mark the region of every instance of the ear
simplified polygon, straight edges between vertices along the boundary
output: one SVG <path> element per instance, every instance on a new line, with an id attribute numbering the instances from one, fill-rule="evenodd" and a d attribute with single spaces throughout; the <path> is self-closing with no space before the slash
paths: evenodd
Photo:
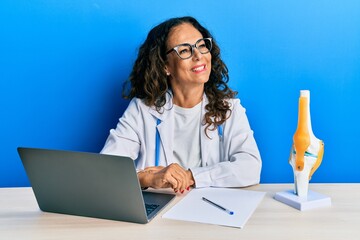
<path id="1" fill-rule="evenodd" d="M 165 66 L 164 70 L 167 76 L 170 76 L 170 73 L 167 66 Z"/>

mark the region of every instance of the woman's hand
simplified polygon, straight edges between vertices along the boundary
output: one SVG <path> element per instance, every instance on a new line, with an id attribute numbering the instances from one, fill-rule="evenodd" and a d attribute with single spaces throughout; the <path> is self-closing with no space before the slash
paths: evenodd
<path id="1" fill-rule="evenodd" d="M 169 188 L 169 187 L 173 188 L 175 192 L 179 192 L 183 193 L 185 190 L 189 190 L 190 186 L 194 185 L 194 179 L 190 170 L 185 170 L 179 164 L 174 163 L 166 167 L 161 166 L 155 167 L 149 167 L 138 173 L 139 180 L 142 187 L 165 188 Z"/>

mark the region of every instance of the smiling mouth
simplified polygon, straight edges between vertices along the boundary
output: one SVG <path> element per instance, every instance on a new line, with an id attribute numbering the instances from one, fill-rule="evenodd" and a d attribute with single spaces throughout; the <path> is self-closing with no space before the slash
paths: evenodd
<path id="1" fill-rule="evenodd" d="M 198 66 L 194 68 L 192 68 L 192 71 L 195 72 L 201 72 L 205 70 L 206 68 L 205 67 L 205 63 L 204 65 Z"/>

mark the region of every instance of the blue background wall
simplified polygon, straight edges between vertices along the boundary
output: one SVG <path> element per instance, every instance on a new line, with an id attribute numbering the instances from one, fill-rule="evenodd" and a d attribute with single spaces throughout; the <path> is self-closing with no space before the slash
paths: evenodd
<path id="1" fill-rule="evenodd" d="M 211 31 L 220 45 L 223 59 L 229 67 L 231 87 L 237 90 L 247 113 L 263 158 L 262 183 L 292 182 L 292 171 L 287 162 L 293 134 L 297 124 L 297 109 L 299 90 L 308 88 L 311 92 L 311 109 L 313 129 L 316 136 L 325 141 L 325 154 L 323 163 L 313 177 L 312 182 L 360 182 L 358 148 L 359 127 L 360 53 L 360 1 L 339 0 L 335 1 L 290 1 L 286 0 L 262 1 L 202 1 L 133 1 L 13 0 L 1 0 L 0 5 L 0 105 L 1 118 L 0 133 L 0 186 L 29 186 L 28 181 L 16 151 L 17 146 L 26 146 L 96 152 L 100 151 L 106 139 L 109 129 L 114 127 L 127 104 L 121 97 L 121 84 L 128 76 L 137 53 L 137 48 L 151 28 L 165 19 L 176 16 L 193 15 Z"/>

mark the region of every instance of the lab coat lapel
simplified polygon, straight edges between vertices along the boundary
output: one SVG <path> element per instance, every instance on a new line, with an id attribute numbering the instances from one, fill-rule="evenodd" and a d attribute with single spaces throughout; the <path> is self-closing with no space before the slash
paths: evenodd
<path id="1" fill-rule="evenodd" d="M 161 122 L 157 127 L 159 132 L 161 145 L 163 150 L 164 150 L 166 165 L 173 163 L 173 151 L 174 131 L 174 122 L 172 117 L 168 117 L 162 121 Z M 173 114 L 173 112 L 171 109 L 171 114 Z M 159 162 L 162 163 L 162 161 Z"/>
<path id="2" fill-rule="evenodd" d="M 205 119 L 202 119 L 201 122 L 200 132 L 201 150 L 201 158 L 202 166 L 208 166 L 207 159 L 209 159 L 211 148 L 210 144 L 212 143 L 211 140 L 212 139 L 216 136 L 216 132 L 218 131 L 211 131 L 209 130 L 207 131 L 208 137 L 205 133 L 206 124 L 203 123 L 205 123 Z M 208 103 L 208 100 L 205 94 L 204 93 L 202 105 L 202 110 L 201 114 L 202 118 L 204 118 L 206 110 L 205 111 L 205 107 Z"/>
<path id="3" fill-rule="evenodd" d="M 155 122 L 159 118 L 161 122 L 155 127 L 158 129 L 160 137 L 160 165 L 165 166 L 173 163 L 173 152 L 174 130 L 174 112 L 172 104 L 172 98 L 168 95 L 167 101 L 163 108 L 161 113 L 157 112 L 155 108 L 150 108 L 149 112 L 156 118 Z M 163 154 L 165 155 L 165 160 L 163 155 Z"/>

